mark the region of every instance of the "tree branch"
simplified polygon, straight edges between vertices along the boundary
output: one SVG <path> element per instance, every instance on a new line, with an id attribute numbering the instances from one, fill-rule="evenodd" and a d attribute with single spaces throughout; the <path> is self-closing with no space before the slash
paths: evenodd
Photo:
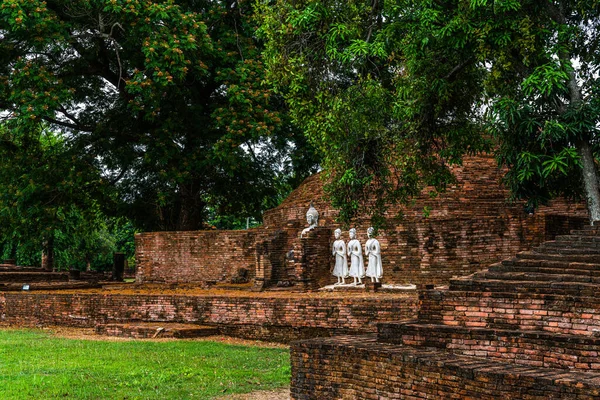
<path id="1" fill-rule="evenodd" d="M 47 116 L 43 116 L 42 119 L 50 123 L 69 128 L 75 130 L 92 133 L 93 131 L 91 128 L 82 126 L 67 122 L 58 120 L 55 119 Z"/>
<path id="2" fill-rule="evenodd" d="M 451 80 L 461 71 L 472 62 L 474 61 L 474 57 L 469 57 L 461 63 L 455 66 L 443 79 L 447 80 Z"/>

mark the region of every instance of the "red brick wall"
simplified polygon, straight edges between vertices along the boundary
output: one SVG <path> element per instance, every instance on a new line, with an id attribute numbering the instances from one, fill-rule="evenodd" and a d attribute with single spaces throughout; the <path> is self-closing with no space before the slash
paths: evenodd
<path id="1" fill-rule="evenodd" d="M 600 300 L 587 294 L 582 296 L 575 293 L 563 292 L 558 284 L 553 294 L 535 293 L 529 293 L 525 296 L 520 293 L 494 292 L 486 292 L 482 293 L 474 292 L 429 290 L 422 293 L 419 315 L 420 320 L 438 324 L 466 327 L 485 327 L 497 329 L 532 330 L 571 335 L 593 336 L 600 328 Z"/>
<path id="2" fill-rule="evenodd" d="M 137 234 L 135 239 L 136 245 L 136 282 L 204 282 L 208 281 L 221 282 L 227 282 L 237 275 L 238 268 L 248 268 L 252 279 L 254 277 L 256 261 L 256 231 L 210 231 L 176 232 L 158 232 Z"/>
<path id="3" fill-rule="evenodd" d="M 452 168 L 458 182 L 437 198 L 431 198 L 426 189 L 411 207 L 392 206 L 389 215 L 393 216 L 402 211 L 404 217 L 400 222 L 390 217 L 388 229 L 382 230 L 378 238 L 381 244 L 385 283 L 423 283 L 446 284 L 451 277 L 466 275 L 542 242 L 585 224 L 587 214 L 583 204 L 569 204 L 562 201 L 555 202 L 549 207 L 540 207 L 533 216 L 525 214 L 522 204 L 507 204 L 508 191 L 499 184 L 502 174 L 492 157 L 473 157 L 465 159 L 463 166 Z M 240 267 L 248 268 L 254 277 L 257 268 L 261 287 L 271 286 L 282 280 L 295 280 L 302 275 L 302 259 L 307 257 L 306 250 L 299 238 L 300 230 L 306 226 L 305 215 L 311 200 L 320 213 L 319 226 L 331 232 L 339 225 L 334 221 L 337 214 L 325 199 L 319 174 L 309 178 L 278 207 L 264 213 L 264 227 L 247 231 L 217 231 L 146 233 L 136 236 L 137 278 L 138 282 L 199 282 L 208 281 L 226 282 L 232 278 Z M 367 240 L 366 230 L 370 224 L 366 218 L 359 218 L 354 224 L 362 244 Z M 332 283 L 328 265 L 322 268 L 324 276 L 318 278 L 320 284 Z M 329 247 L 334 239 L 330 232 L 328 238 L 320 238 L 323 247 Z M 343 238 L 348 241 L 348 231 L 343 231 Z M 425 207 L 431 211 L 428 216 L 423 215 Z M 309 251 L 325 252 L 313 246 Z M 319 256 L 320 263 L 330 262 Z"/>
<path id="4" fill-rule="evenodd" d="M 376 297 L 354 296 L 323 296 L 318 298 L 294 295 L 270 297 L 260 295 L 230 296 L 152 295 L 138 294 L 128 295 L 92 293 L 82 294 L 64 294 L 20 293 L 0 292 L 0 320 L 11 324 L 31 326 L 40 325 L 60 325 L 80 327 L 93 327 L 97 324 L 138 321 L 185 322 L 189 323 L 212 324 L 219 326 L 223 332 L 255 339 L 289 341 L 305 337 L 326 336 L 336 333 L 356 333 L 377 332 L 376 322 L 413 319 L 416 315 L 417 295 L 401 297 L 383 294 Z"/>
<path id="5" fill-rule="evenodd" d="M 528 249 L 559 234 L 568 233 L 570 229 L 578 228 L 587 222 L 587 213 L 583 203 L 572 204 L 557 200 L 547 207 L 541 207 L 532 215 L 527 215 L 523 209 L 523 204 L 509 204 L 507 200 L 509 193 L 500 183 L 503 173 L 497 166 L 495 159 L 491 156 L 467 157 L 462 166 L 452 168 L 458 182 L 436 198 L 431 198 L 427 189 L 410 207 L 396 206 L 390 208 L 389 215 L 394 216 L 401 212 L 405 216 L 400 220 L 389 217 L 387 228 L 381 231 L 378 239 L 381 245 L 384 274 L 383 281 L 389 283 L 423 283 L 446 284 L 451 277 L 466 275 L 486 267 L 491 263 L 511 257 L 517 252 Z M 320 176 L 316 175 L 309 178 L 278 207 L 264 213 L 264 226 L 268 228 L 283 226 L 299 229 L 305 225 L 305 215 L 309 204 L 312 200 L 320 214 L 319 225 L 333 230 L 340 225 L 335 222 L 336 213 L 325 199 Z M 370 224 L 367 218 L 359 217 L 352 225 L 358 229 L 358 239 L 364 244 L 367 239 L 366 231 Z M 427 217 L 423 214 L 425 207 L 431 211 Z M 348 240 L 348 231 L 344 230 L 343 239 Z M 330 244 L 335 239 L 330 236 Z"/>

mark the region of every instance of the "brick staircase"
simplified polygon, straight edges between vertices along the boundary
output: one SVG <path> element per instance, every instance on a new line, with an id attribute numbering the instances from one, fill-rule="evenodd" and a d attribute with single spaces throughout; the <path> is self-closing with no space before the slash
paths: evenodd
<path id="1" fill-rule="evenodd" d="M 292 348 L 292 397 L 298 399 L 356 398 L 367 399 L 397 398 L 416 399 L 429 398 L 528 399 L 556 398 L 575 399 L 600 399 L 600 266 L 600 228 L 587 227 L 554 240 L 469 276 L 452 280 L 446 290 L 427 290 L 420 293 L 420 310 L 416 321 L 379 323 L 377 337 L 347 337 L 300 342 Z"/>

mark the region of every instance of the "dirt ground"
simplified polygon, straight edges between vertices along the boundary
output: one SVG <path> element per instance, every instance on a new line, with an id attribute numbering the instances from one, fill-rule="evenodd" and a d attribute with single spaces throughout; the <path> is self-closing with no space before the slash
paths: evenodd
<path id="1" fill-rule="evenodd" d="M 216 398 L 216 400 L 286 400 L 290 399 L 290 392 L 289 388 L 282 388 L 282 389 L 271 391 L 258 391 L 246 394 L 240 395 L 232 395 L 221 397 Z"/>
<path id="2" fill-rule="evenodd" d="M 79 328 L 56 326 L 43 326 L 45 327 L 33 328 L 30 329 L 39 329 L 57 337 L 72 339 L 89 340 L 114 341 L 127 341 L 138 340 L 164 342 L 165 341 L 208 341 L 219 342 L 227 344 L 271 348 L 280 348 L 289 349 L 289 346 L 284 344 L 271 342 L 248 340 L 219 335 L 194 338 L 185 338 L 187 339 L 173 338 L 139 339 L 100 335 L 96 333 L 94 328 Z M 5 329 L 28 329 L 28 327 L 19 327 L 0 323 L 0 328 Z"/>

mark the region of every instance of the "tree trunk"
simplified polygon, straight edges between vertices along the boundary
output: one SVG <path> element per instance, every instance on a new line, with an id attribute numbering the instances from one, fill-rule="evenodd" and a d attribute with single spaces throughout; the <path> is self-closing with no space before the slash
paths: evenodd
<path id="1" fill-rule="evenodd" d="M 44 246 L 42 258 L 42 268 L 48 271 L 52 271 L 54 268 L 54 238 L 52 233 L 50 235 Z"/>
<path id="2" fill-rule="evenodd" d="M 11 241 L 10 244 L 10 256 L 9 254 L 10 259 L 16 260 L 17 256 L 18 244 L 14 242 Z"/>
<path id="3" fill-rule="evenodd" d="M 583 180 L 587 205 L 591 225 L 594 225 L 594 221 L 600 221 L 600 188 L 598 182 L 598 177 L 597 170 L 589 141 L 582 139 L 576 141 L 576 147 L 581 158 Z"/>
<path id="4" fill-rule="evenodd" d="M 579 137 L 575 143 L 576 148 L 581 158 L 582 176 L 587 206 L 591 225 L 596 221 L 600 221 L 600 188 L 598 182 L 598 172 L 595 163 L 590 142 L 589 134 L 585 132 L 581 132 Z M 569 73 L 569 79 L 567 86 L 569 90 L 571 105 L 578 106 L 583 100 L 582 92 L 576 78 L 575 72 L 571 70 Z"/>

